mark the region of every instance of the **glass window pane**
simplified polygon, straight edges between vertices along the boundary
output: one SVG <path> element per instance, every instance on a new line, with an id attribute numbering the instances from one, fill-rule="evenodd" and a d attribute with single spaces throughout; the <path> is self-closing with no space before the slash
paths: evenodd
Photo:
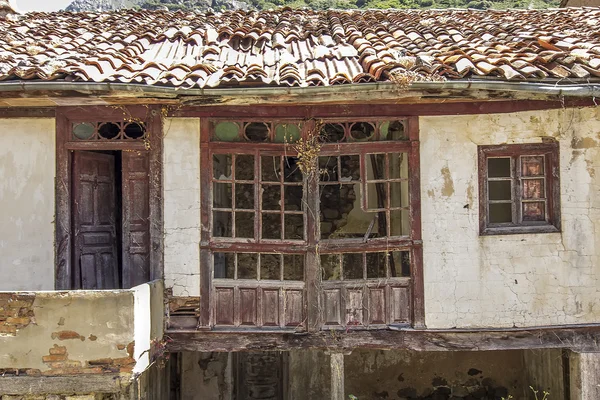
<path id="1" fill-rule="evenodd" d="M 258 254 L 252 253 L 237 253 L 237 263 L 238 279 L 257 279 L 257 270 Z"/>
<path id="2" fill-rule="evenodd" d="M 93 124 L 85 122 L 86 123 L 82 123 L 76 124 L 73 128 L 73 134 L 77 139 L 86 140 L 91 139 L 94 135 L 95 131 L 95 127 Z"/>
<path id="3" fill-rule="evenodd" d="M 280 280 L 281 276 L 281 254 L 266 254 L 262 253 L 260 259 L 260 280 Z"/>
<path id="4" fill-rule="evenodd" d="M 296 157 L 286 157 L 283 159 L 284 177 L 284 182 L 303 182 L 303 175 L 299 168 L 297 164 L 298 158 Z"/>
<path id="5" fill-rule="evenodd" d="M 330 156 L 320 156 L 318 162 L 319 160 L 319 173 L 320 181 L 325 182 L 335 182 L 339 180 L 338 169 L 338 157 Z"/>
<path id="6" fill-rule="evenodd" d="M 361 207 L 360 203 L 359 190 L 360 184 L 348 184 L 321 185 L 320 203 L 321 219 L 321 238 L 333 238 L 337 239 L 344 238 L 363 238 L 369 231 L 369 237 L 379 237 L 378 224 L 372 222 L 376 217 L 375 213 L 364 212 Z"/>
<path id="7" fill-rule="evenodd" d="M 244 212 L 236 211 L 235 216 L 235 227 L 236 231 L 235 236 L 238 238 L 254 238 L 254 212 Z"/>
<path id="8" fill-rule="evenodd" d="M 285 214 L 284 217 L 285 227 L 284 238 L 291 240 L 304 240 L 304 219 L 303 215 L 295 214 Z"/>
<path id="9" fill-rule="evenodd" d="M 497 203 L 495 204 L 489 204 L 489 223 L 508 223 L 512 222 L 512 203 Z"/>
<path id="10" fill-rule="evenodd" d="M 408 136 L 404 125 L 404 121 L 395 121 L 387 122 L 387 121 L 381 124 L 380 131 L 380 140 L 408 140 Z"/>
<path id="11" fill-rule="evenodd" d="M 321 269 L 323 272 L 323 280 L 341 280 L 341 254 L 325 254 L 320 256 L 321 265 Z"/>
<path id="12" fill-rule="evenodd" d="M 235 266 L 235 253 L 214 253 L 213 258 L 214 274 L 214 278 L 233 279 L 235 278 L 234 274 Z"/>
<path id="13" fill-rule="evenodd" d="M 408 210 L 391 210 L 390 213 L 390 232 L 391 236 L 410 236 L 410 218 Z"/>
<path id="14" fill-rule="evenodd" d="M 345 133 L 343 125 L 339 124 L 325 124 L 321 130 L 321 136 L 325 142 L 340 142 L 344 140 Z"/>
<path id="15" fill-rule="evenodd" d="M 275 214 L 271 213 L 262 213 L 262 239 L 281 239 L 281 215 L 278 213 Z"/>
<path id="16" fill-rule="evenodd" d="M 231 212 L 213 211 L 213 237 L 232 237 L 232 216 Z"/>
<path id="17" fill-rule="evenodd" d="M 522 176 L 544 176 L 544 156 L 522 156 L 521 159 L 521 172 Z"/>
<path id="18" fill-rule="evenodd" d="M 343 265 L 343 274 L 345 280 L 359 279 L 363 279 L 363 253 L 346 253 L 342 255 Z"/>
<path id="19" fill-rule="evenodd" d="M 386 252 L 378 252 L 376 253 L 366 253 L 367 271 L 367 278 L 387 278 L 386 267 Z"/>
<path id="20" fill-rule="evenodd" d="M 527 202 L 523 204 L 523 221 L 545 221 L 545 202 Z"/>
<path id="21" fill-rule="evenodd" d="M 510 179 L 505 181 L 489 181 L 488 184 L 489 196 L 489 200 L 511 200 L 512 196 L 511 183 Z"/>
<path id="22" fill-rule="evenodd" d="M 213 182 L 213 207 L 218 208 L 232 208 L 232 185 L 229 183 L 225 183 Z"/>
<path id="23" fill-rule="evenodd" d="M 261 156 L 261 177 L 262 181 L 269 182 L 280 182 L 281 163 L 280 165 L 281 158 L 278 156 Z"/>
<path id="24" fill-rule="evenodd" d="M 289 123 L 285 124 L 278 124 L 275 129 L 275 142 L 282 143 L 295 143 L 300 139 L 301 133 L 300 129 L 297 124 Z"/>
<path id="25" fill-rule="evenodd" d="M 372 139 L 374 135 L 375 131 L 374 125 L 370 123 L 364 122 L 356 122 L 351 125 L 350 130 L 350 136 L 355 140 L 360 141 L 364 141 Z"/>
<path id="26" fill-rule="evenodd" d="M 214 179 L 223 180 L 231 180 L 232 178 L 231 170 L 232 164 L 232 158 L 231 154 L 213 154 L 213 175 Z"/>
<path id="27" fill-rule="evenodd" d="M 388 199 L 387 196 L 387 183 L 368 183 L 367 186 L 367 206 L 369 210 L 380 209 L 386 208 Z"/>
<path id="28" fill-rule="evenodd" d="M 389 179 L 408 179 L 408 153 L 388 153 L 389 163 Z"/>
<path id="29" fill-rule="evenodd" d="M 245 125 L 245 135 L 248 140 L 254 142 L 260 142 L 267 141 L 269 137 L 269 128 L 267 124 L 262 122 L 253 122 Z"/>
<path id="30" fill-rule="evenodd" d="M 409 181 L 401 181 L 399 182 L 390 182 L 389 186 L 390 188 L 390 200 L 391 202 L 390 207 L 394 208 L 401 207 L 409 207 Z"/>
<path id="31" fill-rule="evenodd" d="M 396 251 L 391 253 L 391 257 L 389 257 L 390 269 L 390 273 L 391 277 L 410 277 L 411 273 L 410 252 L 408 251 Z"/>
<path id="32" fill-rule="evenodd" d="M 365 158 L 366 167 L 367 171 L 367 180 L 379 180 L 386 179 L 385 172 L 385 154 L 368 154 Z"/>
<path id="33" fill-rule="evenodd" d="M 287 211 L 301 211 L 303 208 L 303 187 L 294 185 L 295 186 L 284 186 L 284 209 Z"/>
<path id="34" fill-rule="evenodd" d="M 360 181 L 360 157 L 357 155 L 349 155 L 347 156 L 341 156 L 340 159 L 341 167 L 340 176 L 339 180 L 343 182 L 346 181 Z"/>
<path id="35" fill-rule="evenodd" d="M 523 191 L 523 195 L 522 193 L 524 199 L 541 199 L 545 198 L 544 183 L 544 179 L 523 179 L 522 181 Z"/>
<path id="36" fill-rule="evenodd" d="M 262 185 L 262 210 L 281 210 L 281 186 L 276 184 L 274 185 Z"/>
<path id="37" fill-rule="evenodd" d="M 235 180 L 254 180 L 254 155 L 236 155 L 235 160 Z"/>
<path id="38" fill-rule="evenodd" d="M 224 121 L 226 122 L 220 122 L 216 124 L 215 129 L 215 136 L 217 140 L 222 141 L 230 142 L 239 140 L 239 127 L 236 123 L 232 122 Z"/>
<path id="39" fill-rule="evenodd" d="M 254 184 L 237 184 L 236 182 L 235 189 L 236 187 L 235 194 L 235 209 L 254 209 L 255 205 L 254 204 Z"/>
<path id="40" fill-rule="evenodd" d="M 291 280 L 304 281 L 304 255 L 292 254 L 294 255 L 284 255 L 284 280 Z"/>
<path id="41" fill-rule="evenodd" d="M 488 177 L 511 177 L 510 164 L 511 164 L 509 156 L 504 158 L 488 158 Z"/>

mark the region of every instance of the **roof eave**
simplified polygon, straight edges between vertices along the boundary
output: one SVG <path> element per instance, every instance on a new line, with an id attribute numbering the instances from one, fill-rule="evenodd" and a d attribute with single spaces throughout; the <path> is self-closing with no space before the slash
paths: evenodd
<path id="1" fill-rule="evenodd" d="M 584 97 L 591 98 L 600 97 L 600 83 L 574 83 L 568 84 L 529 82 L 514 82 L 487 80 L 452 80 L 437 82 L 414 82 L 408 86 L 404 86 L 390 82 L 364 83 L 309 87 L 251 87 L 211 88 L 182 88 L 105 82 L 21 81 L 0 82 L 0 99 L 13 98 L 68 98 L 118 98 L 161 99 L 189 104 L 226 104 L 230 105 L 253 104 L 281 104 L 337 102 L 385 101 L 441 99 L 445 97 L 452 99 L 492 100 L 497 99 L 533 99 L 569 97 Z"/>

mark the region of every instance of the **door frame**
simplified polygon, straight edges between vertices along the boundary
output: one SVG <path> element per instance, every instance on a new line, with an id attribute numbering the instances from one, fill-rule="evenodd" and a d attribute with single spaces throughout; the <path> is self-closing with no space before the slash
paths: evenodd
<path id="1" fill-rule="evenodd" d="M 150 279 L 154 280 L 163 278 L 163 242 L 162 231 L 163 223 L 162 200 L 162 114 L 160 106 L 114 106 L 110 107 L 96 106 L 58 107 L 56 111 L 56 160 L 55 193 L 56 198 L 55 213 L 55 290 L 72 290 L 73 260 L 72 208 L 71 197 L 72 193 L 72 161 L 71 152 L 77 150 L 150 151 L 149 172 L 150 245 Z M 71 134 L 73 122 L 97 122 L 117 122 L 128 121 L 145 123 L 147 135 L 147 140 L 95 140 L 91 141 L 73 140 Z"/>

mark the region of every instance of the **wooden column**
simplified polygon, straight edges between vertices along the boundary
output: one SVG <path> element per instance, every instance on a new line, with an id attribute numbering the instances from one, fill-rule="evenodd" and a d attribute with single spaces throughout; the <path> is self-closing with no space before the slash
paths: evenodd
<path id="1" fill-rule="evenodd" d="M 583 353 L 571 352 L 569 356 L 570 400 L 596 400 L 600 399 L 600 353 L 596 352 Z"/>
<path id="2" fill-rule="evenodd" d="M 331 352 L 330 357 L 331 379 L 331 400 L 345 400 L 344 387 L 344 352 Z"/>

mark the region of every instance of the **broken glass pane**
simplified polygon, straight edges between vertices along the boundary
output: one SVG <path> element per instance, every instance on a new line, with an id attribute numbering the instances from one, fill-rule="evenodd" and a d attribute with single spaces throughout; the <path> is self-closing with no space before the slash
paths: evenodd
<path id="1" fill-rule="evenodd" d="M 367 206 L 369 210 L 380 209 L 386 208 L 388 199 L 387 194 L 387 187 L 386 183 L 368 183 L 367 186 Z"/>
<path id="2" fill-rule="evenodd" d="M 248 140 L 254 142 L 262 142 L 268 140 L 269 136 L 269 128 L 266 123 L 258 122 L 253 122 L 246 125 L 245 130 L 245 135 Z"/>
<path id="3" fill-rule="evenodd" d="M 366 253 L 367 273 L 367 278 L 386 278 L 386 252 L 377 252 L 375 253 Z"/>
<path id="4" fill-rule="evenodd" d="M 262 210 L 281 210 L 281 185 L 262 185 Z"/>
<path id="5" fill-rule="evenodd" d="M 402 181 L 398 182 L 390 182 L 389 186 L 390 192 L 390 200 L 391 202 L 390 207 L 394 208 L 401 207 L 409 207 L 409 192 L 408 187 L 409 185 L 408 181 Z"/>
<path id="6" fill-rule="evenodd" d="M 281 168 L 280 163 L 280 156 L 261 156 L 261 177 L 262 181 L 267 182 L 280 182 L 280 172 Z"/>
<path id="7" fill-rule="evenodd" d="M 356 181 L 360 180 L 360 159 L 358 155 L 349 155 L 340 157 L 341 171 L 339 179 L 341 182 L 352 181 Z"/>
<path id="8" fill-rule="evenodd" d="M 376 237 L 380 236 L 377 224 L 373 222 L 375 218 L 375 214 L 366 212 L 362 210 L 360 203 L 359 189 L 360 185 L 356 184 L 345 184 L 321 185 L 320 189 L 321 233 L 321 238 L 325 239 L 354 238 L 363 238 L 368 233 L 369 237 Z"/>
<path id="9" fill-rule="evenodd" d="M 254 238 L 254 212 L 244 212 L 236 211 L 235 216 L 235 230 L 236 228 L 235 236 L 238 238 Z"/>
<path id="10" fill-rule="evenodd" d="M 321 136 L 325 142 L 340 142 L 344 140 L 345 133 L 343 125 L 339 124 L 333 124 L 325 124 L 322 128 L 321 132 Z"/>
<path id="11" fill-rule="evenodd" d="M 346 253 L 342 255 L 343 265 L 343 274 L 345 280 L 358 279 L 363 279 L 363 253 Z"/>
<path id="12" fill-rule="evenodd" d="M 388 153 L 389 165 L 389 179 L 408 179 L 408 153 Z"/>
<path id="13" fill-rule="evenodd" d="M 232 156 L 229 154 L 213 154 L 213 178 L 220 180 L 228 180 L 232 179 L 231 171 L 232 161 Z"/>
<path id="14" fill-rule="evenodd" d="M 235 184 L 235 205 L 236 209 L 254 209 L 254 184 Z"/>
<path id="15" fill-rule="evenodd" d="M 323 272 L 323 280 L 341 280 L 341 265 L 340 267 L 341 255 L 339 254 L 325 254 L 320 257 L 321 264 L 321 268 Z"/>
<path id="16" fill-rule="evenodd" d="M 390 236 L 408 236 L 410 233 L 410 219 L 408 210 L 390 210 Z"/>
<path id="17" fill-rule="evenodd" d="M 285 226 L 284 239 L 297 240 L 304 240 L 304 219 L 303 215 L 299 214 L 285 214 L 284 216 Z"/>
<path id="18" fill-rule="evenodd" d="M 367 171 L 367 178 L 369 181 L 376 180 L 382 180 L 386 178 L 384 173 L 385 171 L 385 154 L 368 154 L 365 159 Z"/>
<path id="19" fill-rule="evenodd" d="M 302 211 L 303 191 L 303 186 L 295 186 L 297 185 L 291 186 L 288 185 L 284 187 L 284 198 L 285 204 L 284 209 L 287 211 Z"/>
<path id="20" fill-rule="evenodd" d="M 334 182 L 339 180 L 338 169 L 338 157 L 330 156 L 320 156 L 319 159 L 319 171 L 320 181 L 325 182 Z"/>
<path id="21" fill-rule="evenodd" d="M 351 138 L 355 140 L 360 141 L 368 140 L 373 138 L 375 132 L 375 128 L 372 124 L 365 122 L 359 122 L 351 124 L 350 131 Z"/>
<path id="22" fill-rule="evenodd" d="M 280 280 L 281 266 L 281 258 L 280 254 L 266 254 L 262 253 L 260 257 L 260 280 Z"/>
<path id="23" fill-rule="evenodd" d="M 393 121 L 389 122 L 385 122 L 381 125 L 380 130 L 380 140 L 408 140 L 408 136 L 405 130 L 404 123 L 403 121 Z"/>
<path id="24" fill-rule="evenodd" d="M 293 255 L 284 255 L 284 280 L 293 280 L 300 281 L 304 280 L 304 255 L 291 254 Z"/>
<path id="25" fill-rule="evenodd" d="M 410 251 L 396 251 L 391 253 L 391 257 L 389 257 L 390 269 L 390 277 L 410 277 L 411 273 L 410 256 Z"/>
<path id="26" fill-rule="evenodd" d="M 278 213 L 262 213 L 262 239 L 281 239 L 281 215 Z"/>
<path id="27" fill-rule="evenodd" d="M 235 180 L 254 180 L 254 155 L 236 155 L 235 160 Z"/>
<path id="28" fill-rule="evenodd" d="M 257 268 L 258 254 L 252 253 L 237 253 L 237 263 L 238 279 L 257 279 Z"/>
<path id="29" fill-rule="evenodd" d="M 284 182 L 303 182 L 303 176 L 297 164 L 298 158 L 296 157 L 285 157 L 283 161 L 284 173 Z"/>

